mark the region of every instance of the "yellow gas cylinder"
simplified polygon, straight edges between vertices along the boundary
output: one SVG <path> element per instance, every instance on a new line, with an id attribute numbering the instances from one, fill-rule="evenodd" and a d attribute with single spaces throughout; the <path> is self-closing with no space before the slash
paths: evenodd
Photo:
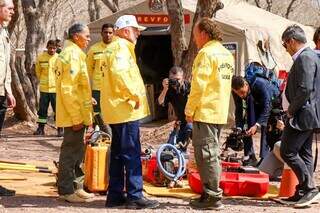
<path id="1" fill-rule="evenodd" d="M 84 168 L 85 168 L 85 173 L 84 184 L 89 191 L 94 192 L 103 192 L 107 191 L 109 179 L 109 163 L 110 155 L 111 137 L 107 134 L 103 132 L 99 131 L 95 131 L 91 136 L 88 141 L 89 142 L 86 148 Z"/>

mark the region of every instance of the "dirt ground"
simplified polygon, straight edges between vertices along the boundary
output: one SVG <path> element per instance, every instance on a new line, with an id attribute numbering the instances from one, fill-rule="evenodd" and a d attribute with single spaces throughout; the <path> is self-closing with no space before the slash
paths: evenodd
<path id="1" fill-rule="evenodd" d="M 48 125 L 46 128 L 47 136 L 43 137 L 36 137 L 31 134 L 36 129 L 36 125 L 31 123 L 18 123 L 14 118 L 10 117 L 7 122 L 0 141 L 0 159 L 5 160 L 25 162 L 36 162 L 39 164 L 52 166 L 52 160 L 58 160 L 60 146 L 62 139 L 55 137 L 56 130 Z M 131 212 L 130 210 L 120 209 L 106 209 L 104 206 L 105 200 L 105 196 L 98 195 L 94 201 L 86 204 L 71 204 L 58 200 L 55 193 L 44 196 L 41 192 L 41 184 L 36 188 L 30 188 L 31 193 L 27 195 L 19 193 L 19 188 L 23 181 L 18 179 L 26 174 L 25 172 L 16 172 L 17 184 L 6 185 L 0 178 L 0 184 L 17 190 L 17 196 L 13 197 L 0 197 L 0 213 L 33 212 L 31 213 L 44 212 L 48 213 L 63 212 L 84 212 L 88 213 L 95 212 Z M 302 212 L 306 213 L 313 212 L 319 212 L 320 204 L 313 205 L 311 208 L 300 210 L 279 204 L 269 200 L 235 199 L 224 198 L 225 209 L 221 212 L 244 212 L 248 213 L 269 212 Z M 153 146 L 155 147 L 167 139 L 172 123 L 166 124 L 163 122 L 144 125 L 141 129 L 142 134 L 141 138 L 143 147 Z M 189 207 L 187 200 L 173 198 L 155 197 L 150 197 L 159 201 L 162 205 L 155 210 L 142 210 L 142 212 L 197 212 Z M 315 175 L 318 186 L 320 182 L 320 164 Z M 54 186 L 54 177 L 52 177 L 52 186 Z"/>

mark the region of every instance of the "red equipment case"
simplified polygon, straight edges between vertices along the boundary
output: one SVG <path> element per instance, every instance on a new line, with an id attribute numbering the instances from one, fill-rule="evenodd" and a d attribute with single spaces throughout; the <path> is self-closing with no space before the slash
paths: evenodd
<path id="1" fill-rule="evenodd" d="M 261 197 L 268 192 L 269 184 L 269 178 L 268 174 L 261 172 L 258 174 L 245 173 L 229 172 L 224 172 L 224 170 L 221 174 L 220 187 L 224 192 L 225 195 L 230 196 L 242 196 Z M 190 188 L 196 193 L 202 194 L 203 190 L 200 178 L 198 171 L 193 169 L 189 171 L 188 176 L 188 180 Z M 229 164 L 228 163 L 223 165 L 225 166 Z M 237 167 L 232 167 L 235 168 Z"/>
<path id="2" fill-rule="evenodd" d="M 156 157 L 154 154 L 150 159 L 144 160 L 143 158 L 142 163 L 142 171 L 143 179 L 148 182 L 152 183 L 156 183 L 157 182 L 157 178 L 155 177 L 159 176 L 159 172 L 158 170 Z"/>

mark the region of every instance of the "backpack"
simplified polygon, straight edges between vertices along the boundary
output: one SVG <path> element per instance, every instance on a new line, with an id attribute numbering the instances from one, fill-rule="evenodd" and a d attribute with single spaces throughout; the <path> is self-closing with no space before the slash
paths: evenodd
<path id="1" fill-rule="evenodd" d="M 268 80 L 270 83 L 273 90 L 275 91 L 274 94 L 278 94 L 280 95 L 275 95 L 275 97 L 273 97 L 273 108 L 282 108 L 281 104 L 281 100 L 280 81 L 277 77 L 274 71 L 266 68 L 259 63 L 257 62 L 251 62 L 246 66 L 245 71 L 245 78 L 249 84 L 249 85 L 253 85 L 257 77 L 263 78 Z"/>
<path id="2" fill-rule="evenodd" d="M 245 69 L 245 79 L 248 81 L 249 85 L 252 85 L 256 78 L 256 77 L 260 77 L 268 80 L 275 88 L 275 89 L 280 90 L 280 82 L 273 70 L 270 70 L 268 69 L 256 62 L 252 62 L 248 64 Z"/>

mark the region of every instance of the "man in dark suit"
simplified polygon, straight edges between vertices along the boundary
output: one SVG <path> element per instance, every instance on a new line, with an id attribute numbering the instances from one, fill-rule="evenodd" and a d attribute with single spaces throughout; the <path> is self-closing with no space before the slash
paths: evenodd
<path id="1" fill-rule="evenodd" d="M 270 81 L 264 78 L 260 77 L 256 77 L 254 81 L 250 85 L 246 79 L 240 76 L 234 76 L 232 80 L 232 91 L 236 109 L 235 108 L 235 113 L 236 127 L 242 129 L 247 130 L 247 134 L 252 135 L 256 134 L 258 128 L 261 128 L 260 156 L 261 160 L 267 155 L 270 150 L 270 148 L 267 143 L 266 132 L 267 134 L 267 125 L 270 114 L 273 107 L 273 100 L 279 96 L 279 90 L 272 86 Z M 244 164 L 250 165 L 254 165 L 256 160 L 252 141 L 252 137 L 244 138 L 244 149 L 245 155 Z"/>
<path id="2" fill-rule="evenodd" d="M 285 94 L 289 104 L 287 115 L 288 119 L 284 129 L 280 150 L 281 156 L 286 163 L 290 166 L 296 175 L 299 181 L 294 196 L 290 197 L 286 201 L 295 203 L 295 207 L 306 207 L 320 198 L 319 190 L 316 187 L 313 178 L 313 163 L 312 150 L 313 130 L 320 127 L 319 121 L 316 115 L 320 113 L 320 105 L 319 101 L 320 93 L 320 78 L 319 74 L 320 70 L 320 61 L 314 51 L 307 46 L 305 34 L 302 28 L 297 25 L 292 25 L 285 30 L 282 35 L 283 46 L 292 57 L 294 62 L 289 73 Z"/>

